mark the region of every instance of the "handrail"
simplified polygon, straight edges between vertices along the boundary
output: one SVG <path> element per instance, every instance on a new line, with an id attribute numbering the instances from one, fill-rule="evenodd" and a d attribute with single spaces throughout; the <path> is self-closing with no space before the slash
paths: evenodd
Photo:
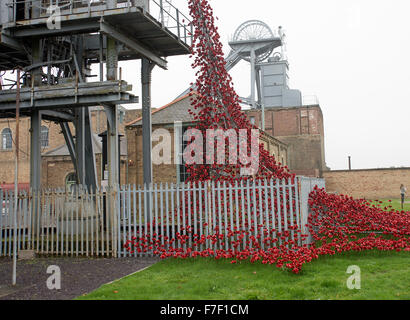
<path id="1" fill-rule="evenodd" d="M 153 17 L 158 17 L 155 13 L 159 13 L 159 21 L 161 23 L 162 27 L 167 29 L 177 36 L 182 41 L 188 44 L 192 44 L 193 27 L 189 18 L 179 9 L 167 0 L 147 0 L 147 8 L 143 8 Z M 42 0 L 26 0 L 20 1 L 16 0 L 12 0 L 7 4 L 13 11 L 10 21 L 16 23 L 17 21 L 17 9 L 18 5 L 27 4 L 28 8 L 24 12 L 31 12 L 32 7 L 40 10 L 39 14 L 39 18 L 48 16 L 51 13 L 47 12 L 50 5 L 57 6 L 61 11 L 61 15 L 72 14 L 75 9 L 86 8 L 88 12 L 92 12 L 93 10 L 101 10 L 101 6 L 107 6 L 107 0 L 51 0 L 46 3 Z M 118 0 L 116 8 L 118 9 L 136 7 L 140 7 L 145 2 L 139 1 L 137 6 L 137 1 L 133 0 Z M 165 25 L 164 20 L 165 17 L 170 18 L 173 23 Z M 164 6 L 166 6 L 168 10 L 165 10 Z"/>

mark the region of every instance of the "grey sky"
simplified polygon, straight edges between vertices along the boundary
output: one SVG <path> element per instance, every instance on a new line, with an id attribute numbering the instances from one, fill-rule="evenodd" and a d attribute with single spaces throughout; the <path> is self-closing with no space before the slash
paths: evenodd
<path id="1" fill-rule="evenodd" d="M 410 2 L 405 0 L 384 1 L 376 0 L 287 0 L 280 1 L 258 0 L 251 1 L 239 0 L 209 0 L 219 18 L 218 24 L 225 53 L 229 52 L 228 40 L 238 26 L 246 20 L 259 19 L 276 29 L 280 24 L 285 29 L 290 67 L 290 84 L 292 88 L 301 90 L 303 94 L 316 94 L 320 100 L 325 122 L 326 156 L 327 165 L 333 169 L 346 169 L 348 155 L 352 156 L 353 168 L 370 168 L 400 166 L 410 166 L 410 151 L 407 144 L 410 139 L 409 125 L 410 119 L 409 99 L 410 69 Z M 185 56 L 169 58 L 169 71 L 164 71 L 156 68 L 153 74 L 153 107 L 159 107 L 171 101 L 185 89 L 194 78 L 190 59 Z M 250 91 L 249 66 L 245 62 L 236 66 L 231 72 L 239 95 L 248 96 Z M 138 63 L 123 64 L 123 79 L 133 79 L 134 91 L 139 94 L 140 86 L 138 81 L 140 72 Z M 186 8 L 187 0 L 173 0 L 174 5 Z"/>

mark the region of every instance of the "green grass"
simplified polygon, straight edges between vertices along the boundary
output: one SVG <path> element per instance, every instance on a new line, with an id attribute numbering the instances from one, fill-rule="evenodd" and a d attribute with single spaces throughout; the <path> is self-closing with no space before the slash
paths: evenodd
<path id="1" fill-rule="evenodd" d="M 378 201 L 381 201 L 383 203 L 376 202 L 374 201 L 371 203 L 383 209 L 387 207 L 387 211 L 390 211 L 392 209 L 400 211 L 402 210 L 401 205 L 401 200 L 399 199 L 382 199 Z M 404 211 L 410 211 L 410 204 L 410 199 L 406 199 L 404 205 Z M 409 203 L 405 203 L 408 202 L 409 202 Z"/>
<path id="2" fill-rule="evenodd" d="M 228 260 L 198 259 L 177 260 L 173 259 L 162 261 L 144 271 L 124 278 L 111 284 L 103 286 L 90 294 L 79 297 L 78 299 L 140 300 L 297 300 L 334 299 L 338 300 L 369 299 L 380 299 L 384 300 L 393 299 L 410 299 L 410 253 L 384 252 L 373 251 L 360 253 L 354 252 L 322 257 L 304 266 L 303 271 L 297 275 L 273 266 L 243 262 L 232 266 Z M 349 265 L 358 265 L 361 269 L 361 290 L 348 290 L 346 283 L 349 276 L 346 272 Z"/>

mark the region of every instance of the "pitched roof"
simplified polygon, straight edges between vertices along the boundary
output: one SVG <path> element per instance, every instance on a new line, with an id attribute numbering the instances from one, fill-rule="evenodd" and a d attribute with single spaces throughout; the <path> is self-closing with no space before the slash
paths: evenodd
<path id="1" fill-rule="evenodd" d="M 192 116 L 187 112 L 191 107 L 190 95 L 188 94 L 177 99 L 162 107 L 157 109 L 151 113 L 152 117 L 151 116 L 152 125 L 159 124 L 165 124 L 174 123 L 175 121 L 188 122 L 193 122 L 194 120 Z M 142 126 L 142 117 L 140 117 L 126 124 L 126 126 Z"/>

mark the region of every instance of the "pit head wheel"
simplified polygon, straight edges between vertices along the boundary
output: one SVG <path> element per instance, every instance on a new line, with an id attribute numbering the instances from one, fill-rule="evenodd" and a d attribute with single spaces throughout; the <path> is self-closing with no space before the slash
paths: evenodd
<path id="1" fill-rule="evenodd" d="M 257 20 L 250 20 L 245 22 L 238 27 L 234 34 L 233 39 L 234 42 L 245 41 L 260 40 L 273 38 L 274 36 L 273 32 L 267 24 L 261 21 Z M 271 55 L 274 49 L 273 47 L 269 47 L 263 52 L 258 54 L 256 58 L 256 62 L 261 62 L 267 58 Z M 249 62 L 251 58 L 246 56 L 242 58 Z"/>

